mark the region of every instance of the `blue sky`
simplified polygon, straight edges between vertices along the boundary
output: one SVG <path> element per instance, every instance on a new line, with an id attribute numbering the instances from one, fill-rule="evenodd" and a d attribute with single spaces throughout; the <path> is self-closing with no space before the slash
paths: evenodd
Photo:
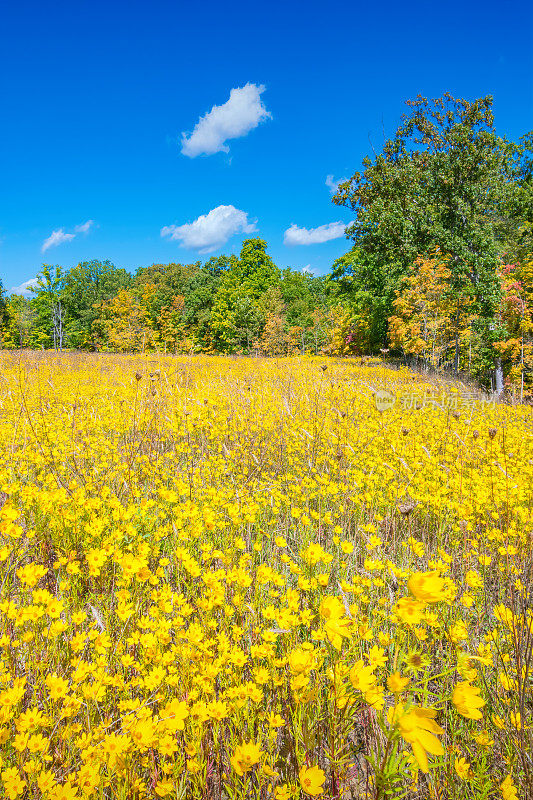
<path id="1" fill-rule="evenodd" d="M 190 262 L 223 252 L 238 252 L 243 238 L 252 234 L 266 239 L 276 264 L 326 274 L 333 260 L 350 247 L 341 232 L 351 215 L 333 205 L 326 179 L 347 177 L 360 167 L 361 159 L 395 130 L 406 99 L 421 94 L 435 98 L 447 90 L 467 99 L 493 93 L 497 132 L 515 139 L 533 127 L 533 5 L 527 0 L 505 6 L 491 2 L 337 2 L 199 3 L 167 2 L 22 2 L 4 5 L 0 35 L 1 122 L 0 127 L 0 277 L 7 291 L 34 277 L 43 263 L 71 266 L 82 260 L 107 259 L 130 270 L 156 262 Z M 220 105 L 195 131 L 199 119 Z M 210 214 L 191 228 L 182 227 Z"/>

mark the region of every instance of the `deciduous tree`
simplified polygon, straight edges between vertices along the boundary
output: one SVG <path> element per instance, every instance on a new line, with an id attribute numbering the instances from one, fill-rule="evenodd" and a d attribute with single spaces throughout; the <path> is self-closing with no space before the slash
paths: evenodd
<path id="1" fill-rule="evenodd" d="M 406 103 L 409 109 L 393 137 L 385 142 L 382 152 L 373 159 L 363 159 L 363 170 L 339 186 L 334 202 L 355 211 L 355 220 L 348 230 L 360 253 L 379 262 L 386 274 L 385 283 L 399 288 L 417 257 L 430 255 L 436 248 L 449 255 L 450 287 L 460 295 L 469 297 L 475 311 L 474 325 L 480 347 L 494 354 L 493 343 L 498 337 L 496 318 L 502 291 L 498 275 L 499 253 L 497 220 L 503 212 L 516 185 L 516 163 L 520 152 L 517 147 L 496 134 L 493 124 L 492 97 L 488 96 L 471 102 L 453 97 L 448 92 L 440 98 L 429 100 L 420 96 Z M 454 365 L 458 369 L 460 356 L 459 339 L 456 336 Z"/>

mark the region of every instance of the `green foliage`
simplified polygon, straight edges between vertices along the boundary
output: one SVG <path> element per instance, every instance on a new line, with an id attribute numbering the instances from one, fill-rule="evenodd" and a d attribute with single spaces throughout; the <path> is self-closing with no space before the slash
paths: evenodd
<path id="1" fill-rule="evenodd" d="M 267 252 L 267 242 L 255 238 L 244 241 L 239 255 L 212 257 L 207 262 L 158 264 L 139 268 L 133 276 L 108 261 L 83 262 L 69 270 L 43 265 L 32 298 L 12 297 L 8 299 L 1 328 L 3 347 L 18 347 L 138 350 L 156 348 L 169 352 L 248 352 L 252 350 L 272 354 L 311 350 L 317 352 L 327 343 L 328 306 L 337 299 L 328 280 L 286 268 L 282 273 Z"/>
<path id="2" fill-rule="evenodd" d="M 3 312 L 3 320 L 0 328 L 1 340 L 2 346 L 6 348 L 27 348 L 34 347 L 35 325 L 35 311 L 33 306 L 29 299 L 21 295 L 11 295 L 5 300 Z"/>
<path id="3" fill-rule="evenodd" d="M 352 309 L 354 317 L 360 320 L 359 329 L 359 347 L 365 352 L 375 352 L 383 346 L 387 335 L 387 320 L 390 314 L 398 280 L 398 276 L 375 258 L 356 247 L 335 261 L 329 279 L 332 289 L 341 304 L 347 305 Z"/>
<path id="4" fill-rule="evenodd" d="M 494 345 L 503 332 L 498 316 L 502 298 L 502 284 L 499 269 L 505 244 L 511 243 L 516 253 L 524 236 L 524 220 L 532 217 L 532 134 L 528 134 L 518 146 L 495 134 L 491 96 L 469 102 L 446 94 L 432 101 L 420 96 L 406 103 L 409 109 L 393 137 L 385 142 L 382 152 L 373 159 L 364 158 L 362 170 L 340 185 L 333 201 L 352 210 L 356 216 L 347 233 L 355 242 L 354 250 L 335 263 L 331 277 L 340 295 L 349 299 L 355 309 L 367 309 L 373 331 L 369 341 L 373 347 L 384 333 L 384 323 L 390 316 L 394 296 L 402 291 L 411 269 L 419 257 L 427 258 L 437 251 L 445 255 L 450 274 L 445 291 L 459 312 L 451 325 L 455 369 L 465 360 L 461 350 L 462 308 L 468 307 L 472 317 L 470 344 L 475 353 L 469 356 L 479 376 L 487 377 L 499 357 Z"/>
<path id="5" fill-rule="evenodd" d="M 65 273 L 60 265 L 51 266 L 44 264 L 37 276 L 37 285 L 31 289 L 35 296 L 32 302 L 32 309 L 34 314 L 33 321 L 32 342 L 34 346 L 61 350 L 65 344 L 65 325 L 66 319 L 64 298 L 65 282 Z"/>
<path id="6" fill-rule="evenodd" d="M 264 240 L 255 238 L 247 240 L 243 243 L 239 257 L 232 256 L 228 267 L 224 273 L 213 303 L 210 325 L 213 348 L 220 352 L 228 352 L 249 351 L 265 320 L 261 311 L 260 300 L 267 290 L 280 282 L 280 272 L 266 251 L 267 245 Z"/>
<path id="7" fill-rule="evenodd" d="M 76 348 L 97 349 L 104 344 L 104 336 L 102 328 L 102 308 L 122 290 L 128 288 L 131 282 L 131 277 L 127 271 L 116 267 L 109 261 L 100 261 L 94 260 L 90 262 L 82 262 L 65 273 L 62 296 L 66 312 L 66 333 L 69 346 Z"/>
<path id="8" fill-rule="evenodd" d="M 210 335 L 209 325 L 213 301 L 219 286 L 223 272 L 228 269 L 230 259 L 225 256 L 210 259 L 203 267 L 200 262 L 187 265 L 173 263 L 168 265 L 158 264 L 137 270 L 134 280 L 135 290 L 142 296 L 153 327 L 158 332 L 163 347 L 172 350 L 177 348 L 180 337 L 176 338 L 176 332 L 179 328 L 183 340 L 195 340 L 195 346 L 205 350 L 209 347 Z M 168 326 L 170 314 L 173 319 L 173 332 L 168 339 L 169 330 Z M 177 297 L 183 298 L 179 314 L 175 302 Z"/>
<path id="9" fill-rule="evenodd" d="M 300 327 L 306 330 L 313 328 L 313 312 L 318 308 L 325 308 L 328 303 L 328 289 L 326 278 L 314 276 L 306 272 L 301 272 L 287 268 L 282 271 L 279 286 L 285 309 L 287 325 Z"/>

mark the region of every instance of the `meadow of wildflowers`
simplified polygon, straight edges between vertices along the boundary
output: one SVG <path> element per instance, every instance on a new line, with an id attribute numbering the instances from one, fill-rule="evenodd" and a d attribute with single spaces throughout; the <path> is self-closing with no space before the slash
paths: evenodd
<path id="1" fill-rule="evenodd" d="M 533 627 L 531 566 L 533 467 L 532 408 L 482 403 L 481 398 L 458 399 L 457 389 L 375 363 L 312 358 L 272 359 L 46 354 L 3 354 L 0 358 L 0 780 L 2 798 L 42 800 L 157 798 L 276 798 L 524 798 L 533 796 Z M 393 392 L 396 400 L 380 411 L 375 392 Z"/>

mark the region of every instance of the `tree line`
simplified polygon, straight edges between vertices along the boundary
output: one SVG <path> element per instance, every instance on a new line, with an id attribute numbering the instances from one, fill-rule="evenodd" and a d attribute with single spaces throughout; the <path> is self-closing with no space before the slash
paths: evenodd
<path id="1" fill-rule="evenodd" d="M 465 373 L 500 392 L 505 385 L 524 399 L 533 390 L 533 131 L 514 143 L 496 133 L 490 95 L 471 102 L 446 94 L 432 101 L 420 96 L 410 101 L 393 138 L 386 140 L 380 152 L 363 160 L 362 169 L 340 184 L 332 202 L 353 212 L 353 221 L 346 231 L 352 248 L 334 262 L 328 275 L 320 277 L 275 265 L 262 239 L 246 239 L 239 255 L 224 256 L 190 264 L 156 264 L 138 269 L 133 275 L 107 261 L 84 262 L 71 269 L 43 265 L 31 298 L 13 295 L 2 300 L 0 329 L 3 347 L 72 348 L 127 351 L 158 349 L 168 352 L 249 353 L 284 355 L 299 352 L 323 352 L 337 355 L 390 353 L 425 367 Z"/>
<path id="2" fill-rule="evenodd" d="M 44 264 L 29 298 L 14 294 L 4 300 L 2 338 L 4 347 L 104 350 L 132 352 L 156 349 L 171 353 L 260 353 L 266 355 L 286 355 L 296 352 L 322 352 L 328 345 L 336 312 L 335 291 L 328 279 L 288 268 L 281 270 L 275 265 L 263 239 L 251 238 L 244 241 L 239 255 L 219 256 L 206 262 L 158 264 L 139 268 L 133 275 L 107 261 L 83 262 L 68 270 Z"/>

